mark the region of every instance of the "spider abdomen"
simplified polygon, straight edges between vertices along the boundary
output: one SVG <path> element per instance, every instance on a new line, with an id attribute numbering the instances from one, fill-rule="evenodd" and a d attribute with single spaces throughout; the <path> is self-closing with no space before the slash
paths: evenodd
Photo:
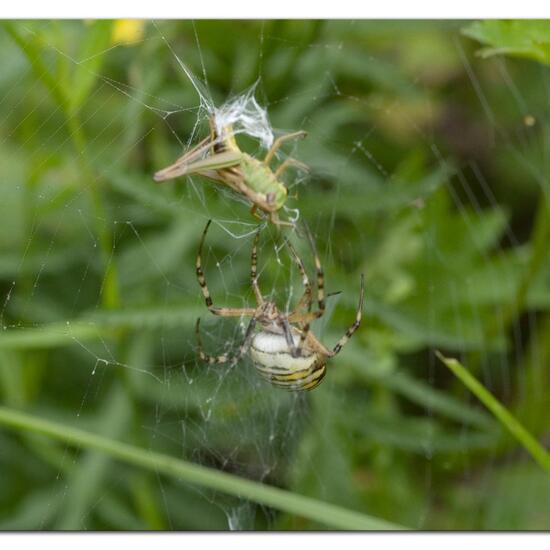
<path id="1" fill-rule="evenodd" d="M 284 335 L 267 332 L 259 332 L 253 338 L 250 349 L 250 355 L 259 374 L 265 379 L 275 386 L 292 391 L 310 390 L 318 386 L 324 377 L 326 369 L 326 360 L 317 353 L 302 349 L 300 357 L 293 357 L 289 346 Z M 299 341 L 299 336 L 294 335 L 296 346 Z"/>

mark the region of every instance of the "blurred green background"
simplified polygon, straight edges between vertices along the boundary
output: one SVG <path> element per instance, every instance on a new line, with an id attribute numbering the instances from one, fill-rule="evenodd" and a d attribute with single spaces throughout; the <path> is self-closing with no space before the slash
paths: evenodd
<path id="1" fill-rule="evenodd" d="M 38 21 L 1 23 L 0 32 L 0 323 L 0 405 L 54 422 L 300 494 L 414 529 L 550 529 L 550 478 L 434 356 L 435 348 L 460 359 L 544 445 L 549 439 L 550 272 L 548 214 L 550 52 L 550 26 L 547 22 L 343 21 L 203 21 L 189 22 Z M 207 315 L 194 274 L 196 247 L 206 219 L 214 218 L 203 258 L 210 289 L 217 304 L 237 307 L 253 303 L 248 283 L 250 236 L 257 223 L 239 199 L 200 177 L 155 186 L 151 174 L 172 162 L 187 145 L 205 137 L 208 123 L 196 92 L 176 60 L 176 54 L 205 84 L 217 106 L 256 83 L 255 94 L 278 134 L 304 128 L 309 137 L 283 151 L 311 166 L 310 174 L 288 174 L 289 206 L 300 210 L 315 236 L 330 293 L 327 313 L 313 329 L 331 347 L 353 320 L 362 272 L 367 276 L 365 316 L 361 329 L 329 367 L 324 384 L 306 395 L 287 394 L 261 382 L 247 359 L 231 370 L 197 362 L 194 321 L 202 315 L 205 345 L 214 354 L 237 347 L 244 324 Z M 252 501 L 117 460 L 112 456 L 22 429 L 7 429 L 0 418 L 0 529 L 167 529 L 190 530 L 257 529 L 323 529 L 332 525 L 263 506 Z M 269 226 L 262 233 L 260 286 L 283 306 L 300 294 L 299 277 L 281 245 L 281 235 Z M 292 236 L 309 269 L 313 262 L 306 241 Z M 261 153 L 252 139 L 243 143 L 251 153 Z"/>

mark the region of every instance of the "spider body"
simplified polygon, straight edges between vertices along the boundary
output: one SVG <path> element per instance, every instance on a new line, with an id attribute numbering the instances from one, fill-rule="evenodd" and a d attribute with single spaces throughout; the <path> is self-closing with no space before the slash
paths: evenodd
<path id="1" fill-rule="evenodd" d="M 310 323 L 323 315 L 325 310 L 324 291 L 324 275 L 319 259 L 315 252 L 315 262 L 317 274 L 317 310 L 312 311 L 312 287 L 302 261 L 290 243 L 286 243 L 301 274 L 304 292 L 295 309 L 287 314 L 281 312 L 273 301 L 265 300 L 261 293 L 257 279 L 257 246 L 259 238 L 259 231 L 256 235 L 251 256 L 251 284 L 257 303 L 257 308 L 223 308 L 215 307 L 209 292 L 202 267 L 202 248 L 210 224 L 209 220 L 202 235 L 196 262 L 196 273 L 207 307 L 213 314 L 224 317 L 251 317 L 244 339 L 237 353 L 232 356 L 226 353 L 218 356 L 210 356 L 203 352 L 200 336 L 200 319 L 197 320 L 196 331 L 199 347 L 199 355 L 202 360 L 212 364 L 229 363 L 233 365 L 248 352 L 259 374 L 277 387 L 293 391 L 310 390 L 318 386 L 325 374 L 328 360 L 338 354 L 359 326 L 361 321 L 364 296 L 364 278 L 361 274 L 361 287 L 359 303 L 355 321 L 337 343 L 332 350 L 324 346 L 310 330 Z"/>
<path id="2" fill-rule="evenodd" d="M 326 363 L 328 358 L 320 353 L 309 350 L 307 346 L 303 346 L 299 357 L 294 357 L 284 335 L 271 332 L 264 330 L 253 337 L 250 348 L 250 355 L 259 374 L 266 380 L 275 386 L 290 390 L 311 390 L 320 384 L 326 373 Z M 300 333 L 292 328 L 293 339 L 295 348 L 299 345 Z"/>
<path id="3" fill-rule="evenodd" d="M 253 215 L 259 209 L 267 214 L 270 220 L 277 225 L 294 225 L 280 220 L 277 213 L 285 204 L 288 194 L 286 186 L 279 178 L 284 171 L 292 165 L 307 169 L 305 165 L 291 158 L 286 159 L 275 171 L 271 170 L 270 163 L 280 146 L 287 140 L 305 137 L 306 132 L 300 131 L 284 135 L 277 138 L 262 161 L 240 150 L 235 138 L 232 126 L 227 124 L 219 133 L 213 119 L 210 119 L 210 137 L 205 139 L 166 168 L 157 172 L 154 176 L 155 181 L 161 182 L 181 176 L 197 174 L 229 187 L 237 193 L 247 198 L 251 205 Z"/>

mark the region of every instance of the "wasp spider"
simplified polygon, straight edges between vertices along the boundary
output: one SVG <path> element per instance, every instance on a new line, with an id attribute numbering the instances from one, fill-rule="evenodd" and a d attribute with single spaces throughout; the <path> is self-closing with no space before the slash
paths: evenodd
<path id="1" fill-rule="evenodd" d="M 211 364 L 230 363 L 232 367 L 247 353 L 249 353 L 259 374 L 265 379 L 277 387 L 292 391 L 310 390 L 319 385 L 325 374 L 327 361 L 339 353 L 361 323 L 364 294 L 364 276 L 361 274 L 361 285 L 359 302 L 355 321 L 331 350 L 324 346 L 310 330 L 310 323 L 323 315 L 325 310 L 323 270 L 316 252 L 315 259 L 317 282 L 317 309 L 312 312 L 312 287 L 303 263 L 289 241 L 285 241 L 301 274 L 304 292 L 295 309 L 287 314 L 282 313 L 274 302 L 264 299 L 260 290 L 257 279 L 257 247 L 259 239 L 259 231 L 255 236 L 251 257 L 251 268 L 250 281 L 258 306 L 254 308 L 226 308 L 214 306 L 206 282 L 202 266 L 202 249 L 211 219 L 203 230 L 196 261 L 196 273 L 207 307 L 213 314 L 224 317 L 251 317 L 244 339 L 237 353 L 231 356 L 227 353 L 217 356 L 206 355 L 203 350 L 200 335 L 200 317 L 197 321 L 196 330 L 200 359 Z"/>

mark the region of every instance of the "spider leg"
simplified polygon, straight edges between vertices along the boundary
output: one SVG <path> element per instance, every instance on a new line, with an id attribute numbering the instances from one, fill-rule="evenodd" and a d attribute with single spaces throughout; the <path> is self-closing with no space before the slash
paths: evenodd
<path id="1" fill-rule="evenodd" d="M 301 338 L 298 346 L 295 345 L 294 340 L 292 333 L 292 329 L 290 324 L 288 318 L 284 318 L 281 323 L 285 337 L 286 342 L 290 350 L 292 357 L 301 357 L 301 345 L 302 341 Z"/>
<path id="2" fill-rule="evenodd" d="M 289 316 L 288 318 L 291 323 L 294 322 L 294 315 L 306 307 L 310 307 L 311 304 L 312 290 L 310 281 L 302 261 L 294 248 L 288 239 L 285 239 L 285 243 L 289 249 L 292 257 L 297 265 L 302 277 L 302 283 L 304 287 L 304 292 L 293 312 Z"/>
<path id="3" fill-rule="evenodd" d="M 313 248 L 314 254 L 314 258 L 316 270 L 317 284 L 317 296 L 318 310 L 317 312 L 313 312 L 317 317 L 321 317 L 324 313 L 325 309 L 324 290 L 324 272 L 322 267 L 320 261 L 314 242 L 310 234 L 310 240 Z"/>
<path id="4" fill-rule="evenodd" d="M 294 312 L 289 317 L 289 322 L 298 322 L 307 323 L 321 317 L 325 311 L 324 277 L 324 272 L 311 234 L 308 232 L 308 237 L 314 253 L 314 260 L 316 269 L 317 289 L 317 301 L 318 309 L 315 311 L 306 313 L 300 313 L 300 309 L 302 309 L 307 305 L 309 310 L 311 307 L 311 290 L 310 293 L 309 299 L 306 297 L 307 287 L 303 297 Z"/>
<path id="5" fill-rule="evenodd" d="M 250 321 L 246 331 L 245 336 L 237 354 L 231 362 L 231 366 L 235 365 L 239 359 L 243 357 L 247 352 L 251 344 L 252 339 L 254 335 L 254 332 L 256 324 L 256 319 L 254 316 Z"/>
<path id="6" fill-rule="evenodd" d="M 198 349 L 198 353 L 201 361 L 211 364 L 222 364 L 228 362 L 229 355 L 226 353 L 218 356 L 214 356 L 204 353 L 203 349 L 202 340 L 200 334 L 200 318 L 198 318 L 196 322 L 195 330 L 197 341 Z"/>
<path id="7" fill-rule="evenodd" d="M 251 285 L 253 289 L 256 299 L 258 306 L 262 305 L 264 302 L 264 300 L 259 287 L 257 279 L 257 247 L 259 240 L 260 235 L 260 231 L 258 230 L 255 237 L 251 254 Z"/>
<path id="8" fill-rule="evenodd" d="M 285 141 L 292 139 L 297 139 L 306 137 L 307 133 L 308 132 L 302 131 L 295 132 L 283 135 L 276 139 L 266 155 L 264 159 L 264 164 L 268 165 L 277 151 Z"/>
<path id="9" fill-rule="evenodd" d="M 202 251 L 205 238 L 212 220 L 209 220 L 207 223 L 202 235 L 196 260 L 196 271 L 197 279 L 206 303 L 207 308 L 214 314 L 220 316 L 234 317 L 247 316 L 253 316 L 256 310 L 253 308 L 223 308 L 215 307 L 209 292 L 202 267 Z"/>
<path id="10" fill-rule="evenodd" d="M 301 356 L 301 351 L 306 340 L 310 332 L 310 325 L 311 324 L 307 323 L 302 326 L 300 338 L 298 345 L 298 351 Z"/>
<path id="11" fill-rule="evenodd" d="M 256 318 L 251 319 L 247 328 L 243 342 L 240 347 L 238 352 L 233 356 L 227 353 L 218 356 L 214 356 L 204 353 L 200 333 L 200 318 L 198 318 L 196 324 L 195 330 L 197 339 L 199 356 L 201 360 L 210 364 L 224 364 L 230 361 L 230 367 L 234 366 L 246 353 L 250 346 L 256 324 Z"/>
<path id="12" fill-rule="evenodd" d="M 317 338 L 313 332 L 309 329 L 309 325 L 307 323 L 303 325 L 302 329 L 301 340 L 303 336 L 304 343 L 307 339 L 307 347 L 312 351 L 326 357 L 332 357 L 332 352 L 325 347 Z"/>
<path id="13" fill-rule="evenodd" d="M 331 356 L 334 356 L 339 353 L 360 325 L 362 317 L 362 313 L 364 298 L 364 276 L 365 275 L 361 274 L 361 286 L 359 303 L 356 315 L 356 319 L 352 325 L 348 329 L 344 335 L 340 339 L 334 347 L 331 353 Z"/>

